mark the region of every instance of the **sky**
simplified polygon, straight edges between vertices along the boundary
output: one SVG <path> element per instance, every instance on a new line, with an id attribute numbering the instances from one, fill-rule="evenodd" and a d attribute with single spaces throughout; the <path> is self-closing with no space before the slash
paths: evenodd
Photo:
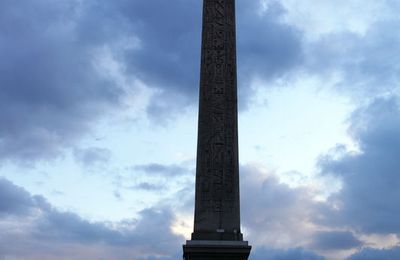
<path id="1" fill-rule="evenodd" d="M 163 260 L 182 259 L 182 246 L 192 233 L 196 150 L 202 1 L 196 0 L 0 0 L 0 260 L 7 260 L 127 260 Z M 400 87 L 400 3 L 394 0 L 237 0 L 237 23 L 241 221 L 244 237 L 253 247 L 250 260 L 319 260 L 400 259 L 400 159 Z"/>

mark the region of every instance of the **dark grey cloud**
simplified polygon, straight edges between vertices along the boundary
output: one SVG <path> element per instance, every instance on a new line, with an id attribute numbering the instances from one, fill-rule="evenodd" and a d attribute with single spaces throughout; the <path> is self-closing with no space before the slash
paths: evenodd
<path id="1" fill-rule="evenodd" d="M 315 194 L 307 187 L 292 188 L 280 181 L 278 177 L 271 173 L 267 174 L 262 170 L 252 165 L 241 165 L 241 209 L 242 223 L 246 231 L 245 238 L 257 245 L 265 245 L 271 248 L 254 248 L 253 255 L 254 259 L 325 259 L 312 251 L 321 253 L 325 251 L 331 252 L 361 248 L 365 244 L 351 231 L 342 231 L 345 226 L 350 230 L 356 227 L 352 221 L 338 223 L 338 215 L 331 207 L 331 200 L 327 203 L 315 200 Z"/>
<path id="2" fill-rule="evenodd" d="M 157 0 L 150 3 L 138 1 L 122 1 L 123 11 L 134 23 L 141 21 L 139 29 L 137 33 L 143 44 L 143 49 L 131 52 L 127 55 L 129 67 L 147 82 L 163 91 L 153 99 L 153 104 L 149 106 L 148 111 L 154 117 L 166 116 L 175 105 L 184 106 L 197 100 L 199 76 L 201 24 L 201 1 L 185 1 L 179 0 L 166 2 L 161 0 Z M 256 76 L 263 79 L 269 79 L 283 75 L 301 63 L 302 59 L 301 32 L 294 28 L 281 22 L 281 18 L 285 11 L 281 5 L 277 2 L 272 3 L 266 13 L 260 14 L 261 1 L 238 1 L 237 6 L 238 26 L 238 43 L 239 75 L 244 75 L 239 86 L 243 99 L 250 95 L 249 80 Z"/>
<path id="3" fill-rule="evenodd" d="M 104 242 L 115 244 L 129 244 L 134 242 L 126 238 L 119 232 L 116 230 L 109 229 L 104 223 L 92 223 L 81 218 L 77 214 L 66 212 L 60 212 L 54 209 L 50 210 L 51 211 L 46 212 L 42 219 L 40 219 L 34 232 L 33 236 L 40 240 L 66 242 L 75 242 L 83 244 L 91 243 Z"/>
<path id="4" fill-rule="evenodd" d="M 400 200 L 400 192 L 398 188 L 400 184 L 400 162 L 398 158 L 400 151 L 400 120 L 399 99 L 394 98 L 378 99 L 369 105 L 355 111 L 350 119 L 350 127 L 349 132 L 358 143 L 361 152 L 357 153 L 340 151 L 341 156 L 325 156 L 320 161 L 321 172 L 325 174 L 332 174 L 342 180 L 342 188 L 340 192 L 331 196 L 328 202 L 335 205 L 337 209 L 327 210 L 325 218 L 320 220 L 324 223 L 330 222 L 332 224 L 351 227 L 360 232 L 388 234 L 393 233 L 400 233 L 399 209 L 397 205 Z"/>
<path id="5" fill-rule="evenodd" d="M 395 248 L 385 249 L 381 249 L 365 248 L 359 252 L 346 259 L 351 260 L 385 260 L 400 259 L 400 247 L 393 247 Z"/>
<path id="6" fill-rule="evenodd" d="M 304 33 L 295 27 L 284 23 L 283 18 L 286 12 L 284 8 L 278 1 L 269 3 L 266 11 L 261 13 L 261 1 L 238 1 L 238 45 L 239 77 L 243 78 L 251 76 L 255 76 L 261 79 L 268 80 L 285 76 L 294 69 L 303 63 L 304 55 L 302 38 Z"/>
<path id="7" fill-rule="evenodd" d="M 131 189 L 139 189 L 149 191 L 157 191 L 166 189 L 165 185 L 149 183 L 150 182 L 142 182 L 138 184 L 131 187 Z"/>
<path id="8" fill-rule="evenodd" d="M 0 2 L 0 36 L 2 40 L 0 47 L 0 54 L 2 58 L 0 62 L 0 159 L 11 159 L 15 158 L 23 160 L 49 159 L 60 154 L 64 148 L 72 145 L 74 141 L 89 130 L 94 120 L 118 104 L 123 91 L 109 78 L 97 70 L 94 59 L 96 49 L 107 43 L 107 39 L 118 39 L 122 37 L 118 33 L 119 27 L 90 41 L 86 38 L 80 37 L 78 31 L 81 25 L 81 18 L 87 14 L 88 10 L 84 9 L 78 1 L 59 1 L 55 2 L 46 0 L 30 1 L 5 1 Z M 96 30 L 103 30 L 105 25 L 100 18 Z"/>
<path id="9" fill-rule="evenodd" d="M 17 215 L 26 214 L 30 212 L 33 208 L 35 203 L 34 202 L 34 198 L 31 197 L 30 194 L 23 189 L 19 187 L 12 185 L 12 183 L 5 179 L 0 178 L 0 216 L 7 215 Z"/>
<path id="10" fill-rule="evenodd" d="M 315 42 L 306 44 L 307 69 L 312 73 L 319 74 L 326 78 L 335 74 L 341 75 L 341 79 L 337 83 L 337 87 L 344 93 L 353 94 L 357 97 L 368 97 L 380 95 L 384 93 L 393 93 L 394 89 L 398 87 L 400 71 L 400 66 L 397 58 L 400 54 L 400 37 L 395 28 L 399 28 L 400 22 L 397 18 L 388 18 L 378 21 L 371 25 L 364 34 L 357 33 L 348 31 L 331 33 L 323 35 Z M 389 7 L 395 5 L 388 0 L 387 4 Z"/>
<path id="11" fill-rule="evenodd" d="M 360 247 L 362 244 L 351 232 L 347 231 L 329 231 L 325 232 L 316 232 L 314 236 L 314 240 L 312 244 L 313 248 L 321 250 L 345 250 Z"/>
<path id="12" fill-rule="evenodd" d="M 75 148 L 73 154 L 76 161 L 81 164 L 85 166 L 92 166 L 98 164 L 105 163 L 109 161 L 111 156 L 111 151 L 108 149 L 96 147 L 88 147 L 90 148 L 81 149 Z"/>
<path id="13" fill-rule="evenodd" d="M 293 259 L 300 260 L 324 260 L 325 258 L 305 249 L 301 248 L 293 248 L 285 250 L 281 249 L 259 248 L 254 250 L 253 251 L 249 259 L 252 260 L 295 260 Z"/>
<path id="14" fill-rule="evenodd" d="M 163 250 L 166 244 L 171 243 L 179 243 L 181 238 L 172 234 L 170 230 L 170 226 L 173 219 L 172 213 L 165 210 L 147 209 L 140 212 L 140 220 L 132 221 L 125 221 L 120 223 L 116 223 L 117 228 L 111 228 L 112 223 L 100 222 L 90 222 L 73 213 L 67 212 L 63 212 L 53 209 L 45 214 L 38 222 L 35 230 L 34 237 L 48 241 L 54 241 L 85 244 L 98 243 L 105 243 L 109 245 L 120 246 L 135 246 L 150 247 L 154 250 Z M 152 245 L 151 241 L 155 242 L 157 240 L 157 245 Z M 160 236 L 160 232 L 163 232 L 164 236 Z M 123 227 L 118 229 L 118 225 Z"/>
<path id="15" fill-rule="evenodd" d="M 124 14 L 131 20 L 135 27 L 135 31 L 141 40 L 143 48 L 127 52 L 125 56 L 129 69 L 144 81 L 161 91 L 152 100 L 147 110 L 148 114 L 159 121 L 162 121 L 197 101 L 200 64 L 201 10 L 202 12 L 201 1 L 188 0 L 184 1 L 180 0 L 168 1 L 157 0 L 152 2 L 130 1 L 120 1 L 117 5 L 122 8 Z M 277 2 L 273 3 L 265 14 L 259 15 L 261 1 L 238 1 L 237 13 L 238 19 L 238 51 L 241 103 L 244 108 L 250 95 L 251 97 L 250 80 L 255 76 L 268 80 L 275 77 L 281 77 L 301 63 L 302 59 L 301 33 L 295 28 L 285 24 L 280 21 L 284 11 L 283 7 Z"/>
<path id="16" fill-rule="evenodd" d="M 261 1 L 237 1 L 237 32 L 238 72 L 239 108 L 244 110 L 248 106 L 256 90 L 250 87 L 251 80 L 255 78 L 265 82 L 264 85 L 268 86 L 273 80 L 278 79 L 291 77 L 292 73 L 298 69 L 304 62 L 303 32 L 293 26 L 284 23 L 283 18 L 286 12 L 282 5 L 277 1 L 270 2 L 266 11 L 261 13 Z"/>
<path id="17" fill-rule="evenodd" d="M 201 1 L 193 0 L 116 1 L 106 2 L 94 0 L 84 1 L 56 1 L 42 0 L 25 2 L 6 0 L 0 3 L 0 36 L 3 40 L 0 46 L 0 87 L 0 159 L 17 159 L 21 161 L 34 161 L 40 159 L 51 159 L 59 155 L 90 131 L 96 121 L 118 107 L 126 93 L 118 81 L 100 66 L 99 58 L 107 54 L 121 65 L 123 75 L 129 79 L 139 79 L 152 89 L 158 89 L 147 108 L 148 116 L 158 122 L 165 121 L 197 102 L 201 24 Z M 262 15 L 256 14 L 260 9 L 260 1 L 238 1 L 238 40 L 240 75 L 244 75 L 241 85 L 242 103 L 246 104 L 246 96 L 250 96 L 249 81 L 252 75 L 267 79 L 283 76 L 301 61 L 301 48 L 300 33 L 293 28 L 279 21 L 285 10 L 276 2 Z M 129 86 L 134 92 L 136 86 Z"/>
<path id="18" fill-rule="evenodd" d="M 95 253 L 96 259 L 103 257 L 110 259 L 137 259 L 144 257 L 143 259 L 152 259 L 159 256 L 174 256 L 184 239 L 172 233 L 170 227 L 174 218 L 171 211 L 163 209 L 147 209 L 140 212 L 138 219 L 122 221 L 114 223 L 89 221 L 72 212 L 61 212 L 50 205 L 43 197 L 31 196 L 28 192 L 6 180 L 2 179 L 0 183 L 0 202 L 0 257 L 16 257 L 25 259 L 84 259 L 86 255 Z M 74 254 L 79 252 L 68 252 L 72 246 L 82 254 L 76 258 Z M 7 218 L 12 215 L 17 216 L 19 219 Z M 94 259 L 92 254 L 91 258 L 86 259 Z"/>
<path id="19" fill-rule="evenodd" d="M 183 167 L 176 165 L 167 165 L 155 163 L 150 163 L 152 164 L 138 165 L 134 166 L 133 169 L 138 171 L 142 171 L 149 175 L 154 175 L 166 177 L 171 177 L 189 174 L 191 172 L 187 169 Z"/>
<path id="20" fill-rule="evenodd" d="M 137 260 L 173 260 L 180 259 L 182 258 L 182 254 L 180 253 L 178 254 L 177 254 L 173 256 L 151 256 L 144 258 L 140 258 Z"/>
<path id="21" fill-rule="evenodd" d="M 127 51 L 125 54 L 126 62 L 132 72 L 136 74 L 147 83 L 166 91 L 176 91 L 184 95 L 193 95 L 198 92 L 196 86 L 192 85 L 197 81 L 199 68 L 200 33 L 201 9 L 202 2 L 190 0 L 188 1 L 179 0 L 169 1 L 157 0 L 149 2 L 137 1 L 130 1 L 122 0 L 113 4 L 119 11 L 124 16 L 129 19 L 137 35 L 140 38 L 141 46 L 140 50 Z"/>
<path id="22" fill-rule="evenodd" d="M 246 229 L 247 234 L 253 241 L 279 248 L 286 247 L 296 247 L 305 245 L 311 238 L 313 231 L 309 227 L 313 216 L 318 214 L 319 203 L 315 202 L 310 191 L 306 188 L 291 188 L 287 184 L 281 183 L 278 177 L 272 174 L 265 176 L 261 170 L 250 165 L 241 167 L 241 202 L 242 208 L 241 212 L 243 225 Z"/>

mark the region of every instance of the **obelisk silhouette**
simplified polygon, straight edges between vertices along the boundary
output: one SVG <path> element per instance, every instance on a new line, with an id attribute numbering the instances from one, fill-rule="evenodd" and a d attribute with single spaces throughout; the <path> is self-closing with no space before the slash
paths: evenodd
<path id="1" fill-rule="evenodd" d="M 194 230 L 191 240 L 184 245 L 184 259 L 189 260 L 204 260 L 223 259 L 238 260 L 247 259 L 251 249 L 243 238 L 240 227 L 239 167 L 238 158 L 237 88 L 236 41 L 235 0 L 203 0 L 203 17 L 201 63 L 197 156 Z"/>

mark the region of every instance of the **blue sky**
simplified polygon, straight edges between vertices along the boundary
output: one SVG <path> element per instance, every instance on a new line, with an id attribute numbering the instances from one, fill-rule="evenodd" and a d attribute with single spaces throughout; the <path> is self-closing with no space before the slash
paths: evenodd
<path id="1" fill-rule="evenodd" d="M 180 259 L 181 246 L 192 233 L 201 23 L 201 0 L 120 0 L 110 1 L 88 0 L 1 0 L 0 8 L 0 259 L 45 260 L 49 259 L 156 260 Z M 251 260 L 312 259 L 400 259 L 400 224 L 399 217 L 400 185 L 400 108 L 399 85 L 400 65 L 399 2 L 392 0 L 303 0 L 237 0 L 237 28 L 239 103 L 239 136 L 241 187 L 242 228 L 245 237 L 253 246 Z"/>

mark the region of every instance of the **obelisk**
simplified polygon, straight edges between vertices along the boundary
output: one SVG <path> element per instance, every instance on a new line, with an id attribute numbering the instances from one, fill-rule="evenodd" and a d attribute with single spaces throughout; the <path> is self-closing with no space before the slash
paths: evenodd
<path id="1" fill-rule="evenodd" d="M 240 260 L 247 259 L 251 249 L 247 241 L 243 241 L 240 225 L 239 169 L 238 156 L 237 88 L 236 43 L 235 0 L 203 0 L 203 16 L 201 62 L 199 111 L 196 178 L 194 229 L 191 240 L 184 245 L 184 260 L 215 260 L 219 259 Z"/>

